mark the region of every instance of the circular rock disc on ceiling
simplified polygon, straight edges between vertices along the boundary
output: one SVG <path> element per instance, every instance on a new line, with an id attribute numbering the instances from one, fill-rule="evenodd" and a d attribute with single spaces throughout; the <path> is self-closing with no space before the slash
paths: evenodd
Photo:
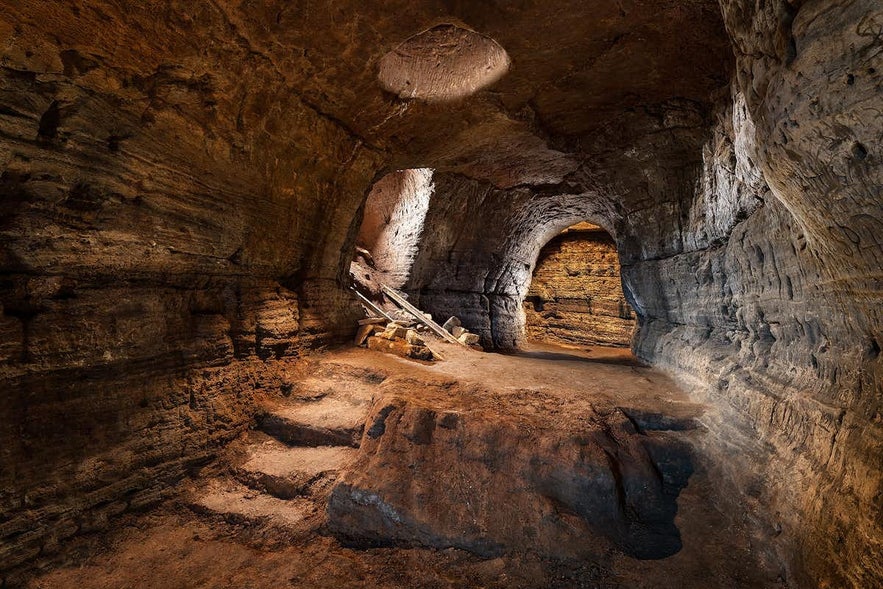
<path id="1" fill-rule="evenodd" d="M 505 50 L 491 38 L 451 24 L 444 24 L 433 27 L 410 38 L 385 55 L 380 62 L 379 80 L 386 90 L 396 94 L 401 98 L 411 98 L 434 102 L 448 101 L 463 98 L 495 82 L 506 73 L 510 65 L 510 59 Z"/>

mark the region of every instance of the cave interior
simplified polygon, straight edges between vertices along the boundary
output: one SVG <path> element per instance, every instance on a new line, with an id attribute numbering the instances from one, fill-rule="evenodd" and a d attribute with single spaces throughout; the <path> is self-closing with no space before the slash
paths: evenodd
<path id="1" fill-rule="evenodd" d="M 0 0 L 0 546 L 1 587 L 738 587 L 864 589 L 883 586 L 883 5 L 877 0 L 386 0 L 377 3 L 348 0 L 147 0 Z M 389 311 L 388 286 L 440 323 L 454 316 L 479 343 L 470 349 L 423 334 L 436 360 L 414 360 L 352 345 L 366 311 L 352 289 Z"/>

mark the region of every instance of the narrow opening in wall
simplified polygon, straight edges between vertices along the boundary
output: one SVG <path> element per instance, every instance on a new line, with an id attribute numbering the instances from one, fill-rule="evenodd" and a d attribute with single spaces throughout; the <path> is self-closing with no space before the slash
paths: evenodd
<path id="1" fill-rule="evenodd" d="M 379 294 L 381 284 L 398 289 L 406 283 L 418 249 L 419 242 L 434 186 L 432 182 L 433 170 L 426 168 L 400 170 L 388 174 L 375 183 L 365 203 L 363 221 L 356 239 L 356 247 L 350 269 L 354 280 L 364 290 Z"/>
<path id="2" fill-rule="evenodd" d="M 598 345 L 622 347 L 629 346 L 636 326 L 635 313 L 627 302 L 622 289 L 619 258 L 614 240 L 602 227 L 586 222 L 581 222 L 566 229 L 552 239 L 541 249 L 524 303 L 526 323 L 526 339 L 531 342 L 582 346 Z"/>

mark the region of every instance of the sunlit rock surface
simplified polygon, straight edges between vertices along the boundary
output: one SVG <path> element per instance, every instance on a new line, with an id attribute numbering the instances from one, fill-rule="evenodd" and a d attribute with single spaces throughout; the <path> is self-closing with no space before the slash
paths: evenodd
<path id="1" fill-rule="evenodd" d="M 434 316 L 456 315 L 488 345 L 511 349 L 524 340 L 522 304 L 539 250 L 562 229 L 586 219 L 606 229 L 617 243 L 626 298 L 639 318 L 634 350 L 642 359 L 680 374 L 710 405 L 708 455 L 721 457 L 720 485 L 764 508 L 790 579 L 798 586 L 870 587 L 883 580 L 881 514 L 883 435 L 881 136 L 882 8 L 876 0 L 577 2 L 507 4 L 392 1 L 381 11 L 368 3 L 213 2 L 1 2 L 0 113 L 0 336 L 0 561 L 5 569 L 55 551 L 63 538 L 105 527 L 115 514 L 151 503 L 249 423 L 253 388 L 278 386 L 272 362 L 350 336 L 358 310 L 345 287 L 364 202 L 374 182 L 392 170 L 428 167 L 437 170 L 423 235 L 404 289 Z M 511 64 L 506 74 L 453 103 L 426 101 L 387 91 L 378 79 L 381 59 L 411 38 L 441 23 L 460 23 L 505 49 Z"/>
<path id="2" fill-rule="evenodd" d="M 526 335 L 529 340 L 570 345 L 588 345 L 629 346 L 635 326 L 635 316 L 622 292 L 619 260 L 614 241 L 599 227 L 583 223 L 574 226 L 552 239 L 540 252 L 524 305 Z"/>

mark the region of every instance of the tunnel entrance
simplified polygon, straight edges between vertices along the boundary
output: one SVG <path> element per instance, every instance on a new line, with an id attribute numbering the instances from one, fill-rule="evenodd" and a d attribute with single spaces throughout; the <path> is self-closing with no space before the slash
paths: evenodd
<path id="1" fill-rule="evenodd" d="M 541 249 L 534 271 L 530 287 L 524 300 L 525 334 L 528 341 L 569 345 L 600 345 L 622 347 L 629 347 L 636 326 L 635 313 L 627 302 L 622 288 L 619 259 L 614 240 L 603 228 L 583 221 L 566 229 L 555 237 Z"/>
<path id="2" fill-rule="evenodd" d="M 419 242 L 434 186 L 432 182 L 433 170 L 425 168 L 394 171 L 376 182 L 366 200 L 362 224 L 356 239 L 356 247 L 350 270 L 355 282 L 366 290 L 376 294 L 380 292 L 380 284 L 399 289 L 406 283 L 417 252 Z"/>

